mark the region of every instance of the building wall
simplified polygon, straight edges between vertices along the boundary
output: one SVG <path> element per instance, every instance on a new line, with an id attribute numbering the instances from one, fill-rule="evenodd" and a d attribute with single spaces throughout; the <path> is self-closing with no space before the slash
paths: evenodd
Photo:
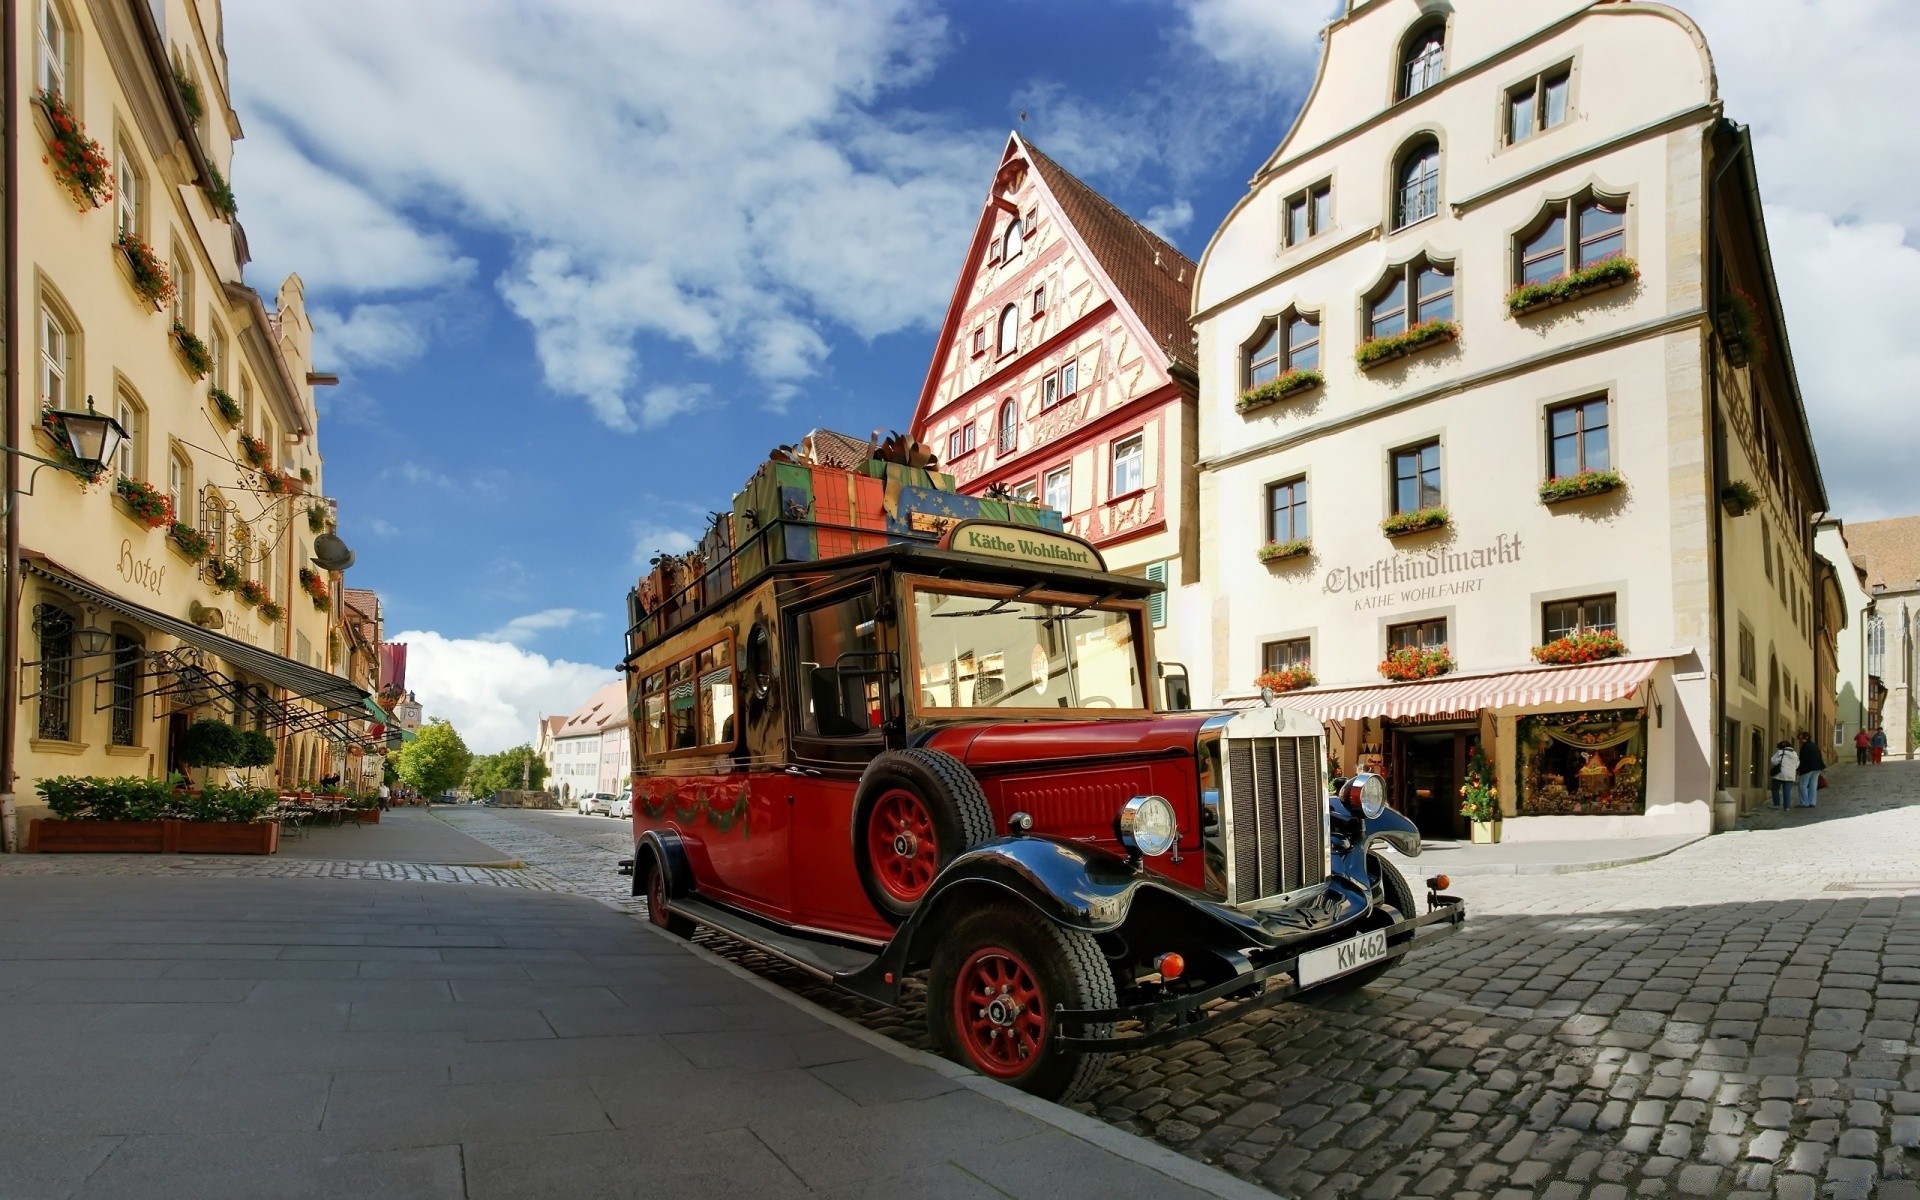
<path id="1" fill-rule="evenodd" d="M 551 789 L 569 799 L 575 799 L 598 790 L 601 760 L 601 738 L 598 731 L 555 739 L 555 770 Z"/>
<path id="2" fill-rule="evenodd" d="M 1816 531 L 1816 551 L 1834 566 L 1846 625 L 1840 632 L 1836 657 L 1835 706 L 1840 745 L 1843 753 L 1851 751 L 1853 738 L 1863 728 L 1869 728 L 1870 686 L 1868 682 L 1869 637 L 1876 609 L 1873 598 L 1866 592 L 1851 561 L 1843 528 L 1837 520 L 1822 521 Z"/>
<path id="3" fill-rule="evenodd" d="M 1730 717 L 1770 730 L 1811 719 L 1812 636 L 1799 619 L 1809 579 L 1805 503 L 1752 467 L 1738 415 L 1728 442 L 1731 477 L 1758 481 L 1763 509 L 1735 520 L 1716 503 L 1707 371 L 1718 371 L 1723 413 L 1744 413 L 1748 369 L 1728 366 L 1706 320 L 1706 140 L 1718 115 L 1710 65 L 1694 28 L 1664 9 L 1635 5 L 1457 3 L 1449 10 L 1446 82 L 1402 103 L 1389 103 L 1401 43 L 1424 16 L 1413 0 L 1377 0 L 1331 26 L 1317 87 L 1295 129 L 1202 257 L 1196 300 L 1201 362 L 1201 510 L 1207 514 L 1202 571 L 1212 600 L 1207 682 L 1214 693 L 1247 692 L 1268 642 L 1307 637 L 1320 685 L 1378 684 L 1390 625 L 1442 617 L 1461 673 L 1529 667 L 1548 601 L 1612 593 L 1628 652 L 1671 658 L 1641 695 L 1648 712 L 1647 817 L 1627 822 L 1588 817 L 1536 817 L 1523 837 L 1704 829 L 1716 781 L 1714 599 L 1713 541 L 1724 545 L 1727 625 L 1746 619 L 1759 638 L 1761 688 L 1770 658 L 1794 685 L 1773 712 L 1748 689 L 1729 693 Z M 1516 282 L 1514 244 L 1549 208 L 1590 192 L 1626 201 L 1625 253 L 1640 265 L 1638 281 L 1537 314 L 1511 317 L 1505 298 Z M 1367 370 L 1355 364 L 1369 298 L 1393 270 L 1422 259 L 1452 266 L 1458 341 Z M 1589 397 L 1606 400 L 1612 462 L 1626 487 L 1601 497 L 1549 505 L 1537 498 L 1548 468 L 1548 409 Z M 1247 346 L 1264 324 L 1295 311 L 1319 316 L 1323 386 L 1241 416 L 1236 410 Z M 1447 530 L 1392 540 L 1380 528 L 1393 509 L 1392 451 L 1437 438 Z M 1502 124 L 1512 88 L 1566 64 L 1571 66 L 1571 115 L 1564 123 L 1508 146 Z M 1440 144 L 1439 214 L 1403 229 L 1392 228 L 1393 171 L 1405 148 L 1429 136 Z M 1312 554 L 1270 567 L 1255 556 L 1267 538 L 1267 486 L 1299 477 L 1308 482 Z M 1282 239 L 1286 200 L 1326 181 L 1332 185 L 1332 227 L 1294 246 Z M 1513 713 L 1495 728 L 1502 795 L 1514 803 Z M 1762 569 L 1760 528 L 1789 531 L 1798 515 L 1800 537 L 1766 537 L 1782 559 Z"/>
<path id="4" fill-rule="evenodd" d="M 595 790 L 617 795 L 630 784 L 632 779 L 631 740 L 626 722 L 621 720 L 602 730 L 600 735 L 599 756 Z"/>
<path id="5" fill-rule="evenodd" d="M 53 452 L 36 414 L 55 399 L 43 385 L 42 353 L 50 348 L 65 377 L 57 407 L 117 412 L 123 401 L 131 406 L 134 440 L 124 467 L 132 477 L 181 495 L 180 522 L 207 528 L 223 510 L 227 551 L 285 612 L 279 622 L 209 586 L 205 573 L 178 552 L 164 530 L 148 530 L 115 495 L 111 476 L 90 488 L 51 468 L 40 471 L 32 495 L 20 498 L 21 542 L 98 587 L 185 620 L 197 606 L 220 613 L 222 634 L 323 669 L 345 670 L 329 659 L 336 599 L 320 610 L 298 590 L 296 572 L 312 551 L 306 497 L 270 494 L 235 463 L 240 432 L 266 438 L 273 467 L 294 479 L 292 490 L 319 493 L 325 486 L 309 375 L 311 333 L 298 278 L 289 278 L 272 301 L 279 328 L 264 322 L 241 281 L 237 231 L 192 181 L 195 170 L 180 127 L 163 100 L 173 84 L 153 70 L 131 5 L 88 5 L 63 1 L 53 6 L 68 29 L 65 96 L 116 168 L 129 163 L 137 179 L 132 227 L 182 282 L 177 318 L 217 353 L 214 370 L 201 379 L 186 366 L 169 333 L 176 310 L 157 310 L 134 291 L 125 258 L 115 249 L 119 201 L 82 211 L 45 162 L 47 121 L 30 98 L 37 81 L 40 4 L 18 6 L 22 125 L 17 203 L 22 232 L 17 313 L 26 386 L 15 444 L 42 456 Z M 23 703 L 17 764 L 23 819 L 37 814 L 33 782 L 53 774 L 162 774 L 167 766 L 166 715 L 151 697 L 137 701 L 135 745 L 110 746 L 106 712 L 96 712 L 93 682 L 80 684 L 68 738 L 38 737 L 38 700 Z M 218 0 L 168 0 L 156 7 L 170 60 L 198 83 L 207 110 L 196 136 L 212 166 L 227 175 L 239 122 L 228 106 Z M 111 613 L 88 613 L 33 576 L 25 578 L 18 639 L 22 661 L 36 661 L 35 607 L 61 602 L 80 623 L 111 623 Z M 297 782 L 327 774 L 332 748 L 305 734 L 281 737 L 280 765 L 255 777 Z M 245 407 L 239 428 L 229 428 L 209 399 L 218 384 Z M 53 315 L 64 332 L 64 352 L 42 332 L 42 313 Z M 149 651 L 172 648 L 173 641 L 149 630 L 133 630 Z M 37 690 L 31 668 L 22 694 Z"/>

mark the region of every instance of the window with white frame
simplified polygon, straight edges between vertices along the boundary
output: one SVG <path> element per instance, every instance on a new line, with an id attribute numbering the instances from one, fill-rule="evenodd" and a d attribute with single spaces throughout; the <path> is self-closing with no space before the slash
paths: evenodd
<path id="1" fill-rule="evenodd" d="M 116 450 L 116 466 L 118 477 L 130 479 L 140 479 L 141 447 L 145 435 L 143 410 L 137 401 L 123 387 L 115 392 L 115 416 L 125 433 Z"/>
<path id="2" fill-rule="evenodd" d="M 176 521 L 185 522 L 189 520 L 191 509 L 190 500 L 193 494 L 192 471 L 191 462 L 178 446 L 169 449 L 167 486 Z"/>
<path id="3" fill-rule="evenodd" d="M 229 339 L 217 322 L 210 322 L 207 342 L 209 350 L 210 368 L 208 377 L 210 386 L 225 390 L 227 385 L 227 364 L 229 352 Z"/>
<path id="4" fill-rule="evenodd" d="M 1003 262 L 1010 261 L 1022 253 L 1024 241 L 1024 226 L 1019 218 L 1015 217 L 1010 222 L 1003 236 L 1001 257 Z"/>
<path id="5" fill-rule="evenodd" d="M 1141 491 L 1145 488 L 1144 466 L 1145 462 L 1143 434 L 1136 434 L 1114 443 L 1112 456 L 1111 498 L 1117 498 Z"/>
<path id="6" fill-rule="evenodd" d="M 66 99 L 69 89 L 71 35 L 64 12 L 54 0 L 38 0 L 37 9 L 35 84 L 37 89 L 57 93 Z"/>
<path id="7" fill-rule="evenodd" d="M 1518 237 L 1515 258 L 1515 282 L 1519 284 L 1543 283 L 1624 254 L 1626 202 L 1589 193 L 1549 205 L 1532 226 Z"/>
<path id="8" fill-rule="evenodd" d="M 1046 473 L 1044 481 L 1044 494 L 1046 506 L 1064 514 L 1072 512 L 1071 466 L 1063 466 Z"/>
<path id="9" fill-rule="evenodd" d="M 1060 383 L 1059 387 L 1061 399 L 1072 397 L 1077 391 L 1077 360 L 1064 363 L 1059 371 Z"/>
<path id="10" fill-rule="evenodd" d="M 116 186 L 116 233 L 137 238 L 141 236 L 142 224 L 141 220 L 145 189 L 143 179 L 134 155 L 124 141 L 117 141 L 115 146 Z"/>
<path id="11" fill-rule="evenodd" d="M 73 331 L 50 305 L 42 303 L 39 324 L 39 401 L 42 408 L 69 409 L 70 382 L 73 363 Z"/>
<path id="12" fill-rule="evenodd" d="M 169 313 L 172 322 L 188 330 L 192 328 L 191 320 L 194 283 L 193 273 L 186 255 L 177 241 L 172 244 L 172 271 L 175 284 L 175 290 Z"/>
<path id="13" fill-rule="evenodd" d="M 1571 75 L 1571 64 L 1561 64 L 1510 90 L 1507 97 L 1507 137 L 1510 144 L 1518 144 L 1539 133 L 1562 124 L 1568 118 Z"/>
<path id="14" fill-rule="evenodd" d="M 1393 229 L 1399 230 L 1436 216 L 1439 211 L 1440 146 L 1436 139 L 1428 137 L 1419 140 L 1402 153 L 1395 172 L 1396 191 L 1393 213 Z"/>
<path id="15" fill-rule="evenodd" d="M 999 411 L 998 426 L 998 449 L 1001 454 L 1008 454 L 1016 450 L 1018 433 L 1018 409 L 1016 401 L 1010 397 L 1004 400 Z"/>
<path id="16" fill-rule="evenodd" d="M 1035 503 L 1038 497 L 1038 487 L 1035 481 L 1030 478 L 1013 485 L 1011 489 L 1011 493 L 1014 499 L 1020 502 L 1030 504 Z"/>
<path id="17" fill-rule="evenodd" d="M 1289 247 L 1301 244 L 1329 229 L 1332 223 L 1331 184 L 1329 180 L 1311 186 L 1291 196 L 1286 202 L 1286 243 Z"/>
<path id="18" fill-rule="evenodd" d="M 973 355 L 979 355 L 985 352 L 987 344 L 987 330 L 985 326 L 980 326 L 973 332 L 972 351 Z"/>
<path id="19" fill-rule="evenodd" d="M 1617 595 L 1610 594 L 1547 602 L 1542 607 L 1543 641 L 1549 643 L 1578 633 L 1617 632 Z"/>
<path id="20" fill-rule="evenodd" d="M 956 460 L 975 449 L 976 425 L 970 421 L 949 432 L 948 457 L 949 462 Z"/>
<path id="21" fill-rule="evenodd" d="M 1445 20 L 1434 20 L 1415 29 L 1404 44 L 1398 81 L 1397 98 L 1403 100 L 1427 91 L 1445 78 Z"/>
<path id="22" fill-rule="evenodd" d="M 1047 305 L 1046 287 L 1042 285 L 1035 288 L 1032 297 L 1032 312 L 1035 317 L 1039 317 L 1045 312 Z"/>
<path id="23" fill-rule="evenodd" d="M 1000 315 L 998 329 L 997 354 L 1002 357 L 1012 353 L 1018 348 L 1018 305 L 1008 304 L 1003 309 Z"/>

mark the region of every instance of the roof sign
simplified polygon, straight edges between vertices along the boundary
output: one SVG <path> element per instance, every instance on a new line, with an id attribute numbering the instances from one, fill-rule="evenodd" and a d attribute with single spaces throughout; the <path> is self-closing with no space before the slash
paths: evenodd
<path id="1" fill-rule="evenodd" d="M 1090 544 L 1069 535 L 1028 527 L 976 521 L 958 523 L 946 536 L 943 543 L 952 550 L 1043 565 L 1104 572 L 1107 568 L 1100 554 Z"/>

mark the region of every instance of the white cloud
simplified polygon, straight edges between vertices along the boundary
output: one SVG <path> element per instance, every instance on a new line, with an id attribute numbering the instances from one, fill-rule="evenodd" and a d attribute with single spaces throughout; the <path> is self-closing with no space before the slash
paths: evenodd
<path id="1" fill-rule="evenodd" d="M 481 635 L 481 640 L 524 645 L 546 632 L 568 628 L 578 623 L 600 619 L 598 614 L 571 608 L 552 608 L 516 617 L 496 629 Z"/>
<path id="2" fill-rule="evenodd" d="M 333 308 L 315 307 L 311 313 L 315 328 L 316 359 L 339 367 L 400 365 L 419 357 L 427 347 L 430 321 L 419 306 L 379 303 L 355 305 L 345 316 Z"/>
<path id="3" fill-rule="evenodd" d="M 438 229 L 455 227 L 505 239 L 510 256 L 495 285 L 508 307 L 531 326 L 548 387 L 579 399 L 608 427 L 631 432 L 668 419 L 699 398 L 647 378 L 645 338 L 667 339 L 704 358 L 740 362 L 774 398 L 819 371 L 833 324 L 868 338 L 937 321 L 951 280 L 927 264 L 957 262 L 998 143 L 991 135 L 952 130 L 916 112 L 874 113 L 880 99 L 922 78 L 948 42 L 944 21 L 920 0 L 712 0 L 695 6 L 661 0 L 556 0 L 536 6 L 505 0 L 401 4 L 345 0 L 326 5 L 235 5 L 228 18 L 238 100 L 253 131 L 269 130 L 245 180 L 264 210 L 304 187 L 339 195 L 368 225 L 396 242 L 395 262 L 326 272 L 330 284 L 378 290 L 409 274 L 419 287 L 440 286 L 454 275 Z M 341 264 L 358 256 L 296 236 L 281 225 L 271 231 L 295 266 L 303 253 Z M 340 221 L 307 205 L 307 223 Z"/>
<path id="4" fill-rule="evenodd" d="M 1143 220 L 1145 225 L 1163 237 L 1171 238 L 1191 225 L 1194 215 L 1192 204 L 1184 199 L 1167 204 L 1158 205 L 1149 209 Z"/>
<path id="5" fill-rule="evenodd" d="M 448 638 L 436 632 L 412 630 L 394 635 L 391 640 L 408 644 L 408 682 L 428 715 L 449 719 L 475 753 L 491 753 L 535 739 L 539 715 L 571 712 L 590 692 L 618 677 L 608 668 L 547 658 L 507 642 Z"/>
<path id="6" fill-rule="evenodd" d="M 363 524 L 367 531 L 372 535 L 383 539 L 397 537 L 401 532 L 399 528 L 383 518 L 373 517 L 366 520 Z"/>
<path id="7" fill-rule="evenodd" d="M 1330 0 L 1200 0 L 1190 0 L 1186 8 L 1188 39 L 1215 59 L 1237 69 L 1246 80 L 1269 90 L 1303 94 L 1318 63 L 1320 32 L 1342 6 Z"/>
<path id="8" fill-rule="evenodd" d="M 632 528 L 635 565 L 644 571 L 652 558 L 660 554 L 683 554 L 696 548 L 698 538 L 682 530 L 637 522 Z"/>

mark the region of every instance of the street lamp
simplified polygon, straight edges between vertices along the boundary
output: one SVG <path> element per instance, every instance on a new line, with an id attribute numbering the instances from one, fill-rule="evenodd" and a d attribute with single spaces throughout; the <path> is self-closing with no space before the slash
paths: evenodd
<path id="1" fill-rule="evenodd" d="M 89 395 L 86 413 L 58 410 L 47 411 L 43 416 L 56 439 L 74 459 L 80 472 L 89 477 L 99 472 L 114 456 L 128 434 L 115 418 L 97 413 Z"/>

